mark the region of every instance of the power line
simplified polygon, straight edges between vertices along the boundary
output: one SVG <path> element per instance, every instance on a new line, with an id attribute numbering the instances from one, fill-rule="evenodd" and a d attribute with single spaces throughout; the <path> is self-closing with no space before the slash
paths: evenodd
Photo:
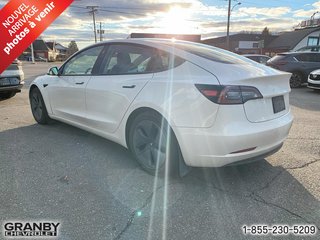
<path id="1" fill-rule="evenodd" d="M 95 6 L 97 7 L 96 11 L 110 12 L 113 13 L 119 13 L 123 14 L 136 15 L 146 16 L 146 14 L 138 13 L 131 12 L 117 11 L 111 10 L 107 10 L 108 7 L 99 7 Z M 70 6 L 70 7 L 82 9 L 87 9 L 87 7 L 81 6 Z M 129 8 L 122 8 L 125 9 L 131 9 Z"/>
<path id="2" fill-rule="evenodd" d="M 135 13 L 131 12 L 133 13 L 119 11 L 107 10 L 103 9 L 99 9 L 99 11 L 107 12 L 116 13 L 120 13 L 124 14 L 135 15 L 146 16 L 146 14 Z"/>

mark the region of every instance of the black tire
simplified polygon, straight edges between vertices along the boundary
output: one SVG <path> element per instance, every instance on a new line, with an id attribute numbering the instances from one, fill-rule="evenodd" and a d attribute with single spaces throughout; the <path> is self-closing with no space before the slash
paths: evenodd
<path id="1" fill-rule="evenodd" d="M 34 119 L 40 124 L 48 124 L 50 120 L 50 118 L 48 115 L 46 107 L 40 91 L 37 87 L 32 88 L 29 95 L 30 106 L 31 104 L 31 109 Z"/>
<path id="2" fill-rule="evenodd" d="M 175 136 L 171 128 L 165 119 L 155 112 L 143 112 L 134 119 L 130 126 L 128 140 L 129 149 L 130 149 L 133 155 L 141 167 L 150 174 L 164 176 L 166 173 L 171 176 L 177 174 L 179 155 L 179 147 Z"/>
<path id="3" fill-rule="evenodd" d="M 3 99 L 8 99 L 14 97 L 16 94 L 16 92 L 7 92 L 3 93 L 0 93 L 0 98 Z"/>
<path id="4" fill-rule="evenodd" d="M 291 77 L 290 80 L 290 87 L 292 88 L 296 88 L 300 87 L 303 82 L 303 75 L 301 73 L 297 72 L 293 72 Z"/>

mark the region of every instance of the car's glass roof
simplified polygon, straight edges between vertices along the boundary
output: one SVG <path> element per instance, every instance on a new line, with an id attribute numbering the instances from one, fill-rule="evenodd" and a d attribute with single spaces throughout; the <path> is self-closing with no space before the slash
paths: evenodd
<path id="1" fill-rule="evenodd" d="M 246 64 L 250 63 L 247 58 L 245 58 L 237 54 L 218 48 L 208 45 L 197 43 L 185 41 L 178 40 L 160 39 L 144 39 L 145 41 L 163 44 L 167 46 L 171 46 L 187 52 L 198 56 L 207 59 L 218 62 L 232 64 Z"/>

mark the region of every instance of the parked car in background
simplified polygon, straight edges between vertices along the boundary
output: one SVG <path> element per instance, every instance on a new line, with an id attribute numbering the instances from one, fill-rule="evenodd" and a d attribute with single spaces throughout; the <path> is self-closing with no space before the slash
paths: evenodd
<path id="1" fill-rule="evenodd" d="M 7 99 L 13 97 L 17 92 L 21 92 L 21 89 L 24 83 L 24 73 L 22 69 L 22 64 L 19 60 L 15 60 L 5 71 L 0 74 L 0 98 L 5 99 Z"/>
<path id="2" fill-rule="evenodd" d="M 32 61 L 32 57 L 29 55 L 25 55 L 19 59 L 27 61 Z"/>
<path id="3" fill-rule="evenodd" d="M 302 84 L 307 82 L 308 76 L 311 72 L 317 69 L 320 69 L 320 53 L 316 52 L 288 52 L 286 53 L 282 53 L 278 54 L 272 58 L 267 62 L 267 65 L 279 70 L 288 72 L 292 73 L 290 80 L 290 86 L 293 88 L 300 87 Z"/>
<path id="4" fill-rule="evenodd" d="M 312 89 L 319 90 L 320 90 L 320 69 L 316 70 L 310 73 L 308 80 L 308 84 L 307 86 Z"/>
<path id="5" fill-rule="evenodd" d="M 320 45 L 314 45 L 312 46 L 306 46 L 301 48 L 296 51 L 298 52 L 320 52 Z"/>
<path id="6" fill-rule="evenodd" d="M 289 103 L 289 74 L 253 62 L 236 54 L 206 45 L 182 41 L 175 41 L 160 39 L 129 39 L 125 40 L 117 40 L 95 44 L 80 51 L 67 60 L 60 69 L 56 67 L 50 69 L 48 75 L 38 77 L 31 85 L 29 95 L 33 116 L 38 123 L 45 124 L 52 118 L 74 125 L 114 141 L 130 149 L 137 162 L 149 173 L 172 171 L 182 164 L 205 167 L 218 167 L 246 160 L 259 160 L 279 150 L 288 134 L 293 120 Z M 266 82 L 274 87 L 269 87 Z"/>
<path id="7" fill-rule="evenodd" d="M 40 56 L 38 56 L 34 58 L 35 61 L 42 62 L 48 62 L 48 59 L 44 58 Z"/>
<path id="8" fill-rule="evenodd" d="M 246 54 L 242 55 L 244 56 L 259 63 L 266 65 L 267 61 L 271 58 L 269 56 L 256 54 Z"/>

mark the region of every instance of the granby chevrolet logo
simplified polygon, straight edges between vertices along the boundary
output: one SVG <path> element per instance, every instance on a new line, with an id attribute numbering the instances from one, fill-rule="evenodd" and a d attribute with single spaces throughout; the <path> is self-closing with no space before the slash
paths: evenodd
<path id="1" fill-rule="evenodd" d="M 33 239 L 36 237 L 46 238 L 51 237 L 57 237 L 58 235 L 58 229 L 60 225 L 60 223 L 56 222 L 45 221 L 41 222 L 25 222 L 15 221 L 11 221 L 9 222 L 5 222 L 3 225 L 3 234 L 5 238 L 29 238 Z"/>

